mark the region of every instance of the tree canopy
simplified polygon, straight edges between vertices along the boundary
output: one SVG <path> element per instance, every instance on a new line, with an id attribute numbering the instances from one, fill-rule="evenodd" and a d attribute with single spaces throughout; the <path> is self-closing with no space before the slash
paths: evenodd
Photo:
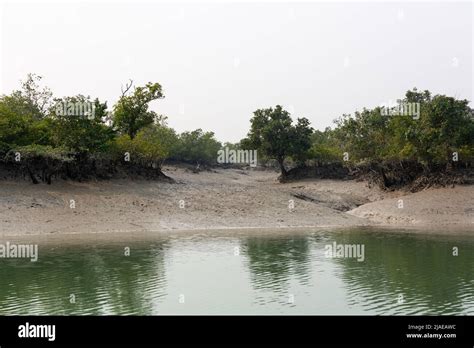
<path id="1" fill-rule="evenodd" d="M 157 113 L 149 109 L 149 103 L 155 100 L 164 98 L 161 85 L 158 83 L 148 83 L 142 87 L 134 87 L 133 93 L 127 94 L 132 85 L 132 80 L 124 91 L 114 108 L 113 121 L 114 126 L 123 134 L 128 134 L 131 139 L 133 139 L 141 128 L 145 127 L 153 123 L 160 121 L 160 116 L 156 114 Z"/>
<path id="2" fill-rule="evenodd" d="M 132 82 L 126 85 L 116 104 L 109 111 L 107 102 L 83 95 L 55 97 L 49 88 L 42 86 L 42 77 L 30 73 L 19 89 L 0 97 L 0 163 L 18 165 L 35 181 L 34 177 L 50 182 L 55 173 L 74 178 L 86 177 L 91 173 L 113 173 L 121 166 L 125 168 L 137 167 L 150 169 L 159 173 L 166 159 L 198 165 L 215 165 L 222 143 L 217 140 L 214 133 L 200 129 L 178 133 L 167 125 L 167 118 L 150 109 L 150 102 L 164 98 L 161 84 L 149 82 L 143 86 L 133 86 Z M 452 167 L 460 163 L 468 165 L 474 162 L 474 115 L 468 101 L 444 95 L 433 95 L 430 91 L 408 90 L 397 106 L 365 108 L 350 115 L 346 114 L 335 120 L 333 125 L 323 130 L 313 130 L 307 117 L 292 119 L 292 115 L 280 105 L 256 110 L 250 120 L 250 128 L 246 137 L 236 144 L 225 143 L 225 146 L 235 149 L 258 150 L 259 159 L 274 159 L 284 177 L 290 166 L 299 168 L 309 164 L 324 165 L 330 163 L 358 165 L 369 162 L 410 161 L 430 170 L 436 167 Z M 417 114 L 405 114 L 407 110 Z"/>
<path id="3" fill-rule="evenodd" d="M 254 112 L 254 117 L 250 120 L 251 126 L 247 138 L 244 142 L 246 147 L 253 147 L 267 156 L 274 159 L 278 162 L 282 175 L 286 175 L 286 169 L 284 163 L 285 159 L 289 156 L 293 157 L 297 162 L 302 163 L 307 158 L 308 152 L 311 146 L 311 139 L 312 129 L 309 125 L 309 121 L 305 118 L 298 118 L 294 126 L 289 112 L 285 110 L 279 104 L 275 108 L 259 109 Z"/>

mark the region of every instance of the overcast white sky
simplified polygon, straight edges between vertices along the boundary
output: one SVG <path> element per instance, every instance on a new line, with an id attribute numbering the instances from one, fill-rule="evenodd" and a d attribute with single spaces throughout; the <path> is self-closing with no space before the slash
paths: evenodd
<path id="1" fill-rule="evenodd" d="M 344 113 L 351 113 L 364 107 L 373 107 L 402 97 L 407 89 L 415 87 L 462 98 L 473 100 L 473 4 L 469 2 L 458 3 L 440 2 L 407 3 L 367 2 L 317 2 L 295 3 L 286 2 L 194 3 L 121 2 L 116 4 L 92 1 L 69 3 L 3 3 L 1 8 L 0 45 L 0 93 L 10 93 L 29 72 L 38 73 L 57 96 L 83 94 L 107 100 L 110 108 L 119 96 L 121 85 L 131 78 L 139 85 L 149 81 L 158 82 L 164 87 L 165 99 L 152 103 L 153 110 L 169 116 L 169 125 L 180 131 L 200 128 L 214 131 L 219 140 L 236 142 L 245 136 L 254 110 L 279 104 L 286 106 L 296 117 L 308 117 L 315 128 L 323 129 Z"/>

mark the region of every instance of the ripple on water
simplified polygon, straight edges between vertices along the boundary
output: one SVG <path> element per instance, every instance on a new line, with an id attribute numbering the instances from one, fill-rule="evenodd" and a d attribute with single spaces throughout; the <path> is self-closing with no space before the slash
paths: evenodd
<path id="1" fill-rule="evenodd" d="M 398 315 L 441 314 L 445 315 L 474 314 L 474 239 L 462 240 L 415 235 L 392 235 L 352 231 L 348 233 L 332 233 L 267 236 L 253 235 L 221 238 L 204 234 L 182 238 L 178 236 L 151 243 L 129 243 L 132 251 L 130 256 L 124 257 L 122 245 L 83 247 L 62 247 L 40 249 L 40 260 L 35 263 L 23 260 L 1 260 L 0 275 L 0 314 L 120 314 L 199 313 L 248 314 L 271 313 L 346 314 L 367 314 Z M 365 248 L 365 260 L 325 258 L 324 245 L 334 243 L 363 244 Z M 453 245 L 462 245 L 462 252 L 455 258 L 451 252 Z M 186 292 L 186 304 L 179 304 L 177 296 Z M 70 301 L 73 294 L 75 302 Z"/>

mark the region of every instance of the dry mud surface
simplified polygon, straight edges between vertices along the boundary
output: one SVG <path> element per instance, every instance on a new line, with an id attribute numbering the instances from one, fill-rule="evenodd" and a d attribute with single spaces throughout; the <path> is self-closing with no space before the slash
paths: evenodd
<path id="1" fill-rule="evenodd" d="M 55 234 L 121 232 L 165 232 L 189 230 L 206 230 L 300 228 L 342 228 L 358 226 L 403 227 L 447 233 L 458 230 L 472 231 L 474 226 L 474 186 L 458 186 L 454 188 L 431 189 L 416 193 L 396 192 L 385 192 L 375 188 L 369 188 L 365 182 L 315 179 L 283 184 L 277 182 L 278 173 L 269 171 L 222 169 L 195 173 L 179 167 L 166 167 L 163 172 L 175 179 L 176 183 L 140 180 L 136 181 L 124 180 L 98 181 L 83 183 L 57 180 L 51 185 L 42 184 L 34 185 L 27 181 L 0 180 L 0 236 Z M 76 208 L 71 208 L 72 199 Z"/>

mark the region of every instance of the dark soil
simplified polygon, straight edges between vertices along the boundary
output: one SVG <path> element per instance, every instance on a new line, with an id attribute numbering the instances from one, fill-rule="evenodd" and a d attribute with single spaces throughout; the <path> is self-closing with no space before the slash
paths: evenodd
<path id="1" fill-rule="evenodd" d="M 367 181 L 369 185 L 376 185 L 385 190 L 406 190 L 411 192 L 415 192 L 432 187 L 440 187 L 453 186 L 459 184 L 470 184 L 474 183 L 474 167 L 468 163 L 452 163 L 448 165 L 433 165 L 429 167 L 424 166 L 415 161 L 388 161 L 384 162 L 372 162 L 355 165 L 345 165 L 342 163 L 335 163 L 313 166 L 301 166 L 290 169 L 285 176 L 279 176 L 280 182 L 291 182 L 303 179 L 312 178 L 322 179 L 361 180 Z"/>

